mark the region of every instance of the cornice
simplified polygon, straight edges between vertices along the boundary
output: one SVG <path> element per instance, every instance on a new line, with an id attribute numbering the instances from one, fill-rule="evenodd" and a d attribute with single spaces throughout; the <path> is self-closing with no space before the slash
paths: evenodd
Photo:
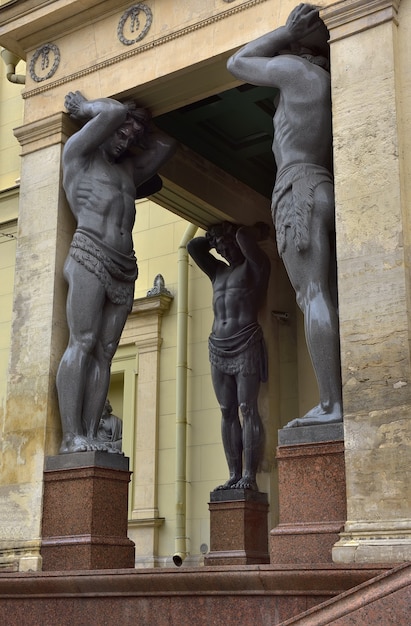
<path id="1" fill-rule="evenodd" d="M 397 17 L 400 0 L 343 0 L 321 10 L 320 15 L 330 31 L 330 43 L 374 27 L 386 22 L 391 21 L 398 23 Z"/>
<path id="2" fill-rule="evenodd" d="M 133 303 L 133 307 L 129 317 L 139 316 L 155 315 L 161 316 L 169 309 L 174 297 L 164 294 L 160 294 L 155 296 L 151 296 L 135 299 Z"/>
<path id="3" fill-rule="evenodd" d="M 63 143 L 78 129 L 78 125 L 64 112 L 59 112 L 50 116 L 16 128 L 13 133 L 22 147 L 22 156 L 43 148 L 59 143 Z"/>

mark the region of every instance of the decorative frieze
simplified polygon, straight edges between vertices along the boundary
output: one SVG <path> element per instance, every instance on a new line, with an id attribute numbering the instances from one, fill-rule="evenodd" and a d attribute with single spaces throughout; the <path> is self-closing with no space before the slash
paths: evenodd
<path id="1" fill-rule="evenodd" d="M 143 40 L 152 25 L 153 14 L 147 5 L 140 3 L 134 5 L 124 12 L 118 24 L 117 31 L 118 38 L 128 49 L 124 52 L 98 62 L 76 72 L 69 73 L 60 79 L 52 82 L 40 85 L 32 89 L 27 89 L 21 94 L 24 99 L 36 96 L 40 93 L 77 80 L 87 75 L 98 72 L 108 67 L 119 63 L 129 58 L 148 51 L 153 48 L 159 47 L 177 39 L 181 38 L 213 25 L 236 14 L 264 3 L 269 0 L 249 0 L 225 9 L 220 12 L 151 40 L 138 46 L 133 45 Z M 138 33 L 133 40 L 125 35 L 125 28 L 128 24 L 128 31 Z M 141 18 L 145 19 L 144 26 Z"/>

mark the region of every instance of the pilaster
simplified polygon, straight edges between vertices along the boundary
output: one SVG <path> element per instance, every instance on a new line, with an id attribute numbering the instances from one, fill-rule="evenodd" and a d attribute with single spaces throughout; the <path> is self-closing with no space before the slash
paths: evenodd
<path id="1" fill-rule="evenodd" d="M 347 520 L 345 528 L 333 550 L 333 560 L 339 562 L 395 562 L 411 559 L 411 502 L 409 496 L 411 477 L 411 368 L 409 348 L 409 250 L 407 243 L 408 218 L 403 193 L 403 166 L 400 148 L 400 112 L 398 104 L 401 98 L 397 77 L 399 57 L 398 3 L 383 0 L 364 2 L 348 0 L 329 6 L 321 14 L 330 31 L 337 245 L 340 323 L 345 434 L 345 453 L 347 488 Z"/>
<path id="2" fill-rule="evenodd" d="M 0 565 L 20 570 L 41 569 L 40 539 L 43 487 L 43 467 L 45 455 L 57 453 L 60 434 L 60 424 L 55 386 L 55 374 L 67 337 L 65 317 L 65 284 L 62 278 L 62 268 L 73 230 L 73 220 L 67 208 L 61 185 L 61 154 L 64 142 L 70 133 L 71 125 L 64 113 L 19 128 L 15 133 L 22 146 L 22 163 L 11 342 L 6 408 L 3 422 L 0 482 Z"/>
<path id="3" fill-rule="evenodd" d="M 159 376 L 162 316 L 168 311 L 172 301 L 172 296 L 163 294 L 136 299 L 123 333 L 119 348 L 128 344 L 135 345 L 138 357 L 138 374 L 136 382 L 135 419 L 133 441 L 133 450 L 131 454 L 133 474 L 131 498 L 131 517 L 129 521 L 129 536 L 136 545 L 137 566 L 154 566 L 158 550 L 158 530 L 164 520 L 159 514 L 157 489 L 158 453 Z"/>

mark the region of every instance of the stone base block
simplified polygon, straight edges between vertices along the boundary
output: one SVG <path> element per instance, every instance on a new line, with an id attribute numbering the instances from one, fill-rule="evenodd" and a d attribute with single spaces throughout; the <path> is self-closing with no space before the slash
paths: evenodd
<path id="1" fill-rule="evenodd" d="M 128 485 L 130 478 L 127 458 L 102 452 L 85 452 L 47 458 L 44 474 L 44 485 L 42 542 L 41 553 L 43 561 L 43 570 L 48 571 L 107 569 L 134 567 L 134 544 L 127 537 L 128 497 Z"/>
<path id="2" fill-rule="evenodd" d="M 248 565 L 269 563 L 268 544 L 268 526 L 267 522 L 268 510 L 268 503 L 267 494 L 248 490 L 234 489 L 216 491 L 211 493 L 209 506 L 210 514 L 210 552 L 205 557 L 204 561 L 206 566 L 223 565 Z"/>
<path id="3" fill-rule="evenodd" d="M 314 433 L 314 441 L 308 442 L 289 443 L 278 447 L 277 454 L 279 481 L 279 524 L 270 532 L 270 559 L 272 564 L 289 563 L 332 563 L 332 548 L 338 539 L 346 518 L 346 501 L 344 451 L 343 441 L 317 441 L 327 437 L 326 429 L 322 431 L 320 438 L 318 433 Z M 297 429 L 287 429 L 287 437 L 299 435 L 288 432 Z M 279 437 L 280 443 L 285 437 Z"/>
<path id="4" fill-rule="evenodd" d="M 333 547 L 333 562 L 338 563 L 389 563 L 393 564 L 405 562 L 411 562 L 411 522 L 407 520 L 377 520 L 373 522 L 346 522 L 345 531 L 340 534 L 339 540 Z"/>
<path id="5" fill-rule="evenodd" d="M 332 550 L 335 543 L 339 539 L 339 534 L 343 527 L 342 521 L 334 524 L 327 523 L 323 524 L 280 524 L 270 532 L 270 559 L 272 564 L 289 563 L 295 564 L 312 563 L 332 563 Z"/>

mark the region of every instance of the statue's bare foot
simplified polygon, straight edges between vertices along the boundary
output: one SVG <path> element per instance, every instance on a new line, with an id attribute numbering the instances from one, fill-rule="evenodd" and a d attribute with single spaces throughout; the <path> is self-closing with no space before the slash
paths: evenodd
<path id="1" fill-rule="evenodd" d="M 319 404 L 308 412 L 303 418 L 296 418 L 287 423 L 285 427 L 286 428 L 302 426 L 323 425 L 328 424 L 339 423 L 343 421 L 343 417 L 341 408 L 339 404 L 334 405 L 333 410 L 327 411 Z"/>
<path id="2" fill-rule="evenodd" d="M 124 455 L 124 453 L 118 448 L 114 446 L 111 442 L 108 442 L 104 445 L 106 445 L 106 451 L 113 454 L 117 454 Z"/>
<path id="3" fill-rule="evenodd" d="M 120 452 L 119 450 L 115 449 L 114 448 L 111 442 L 105 442 L 89 437 L 87 440 L 89 445 L 88 449 L 94 451 L 101 451 L 111 453 L 116 453 Z"/>
<path id="4" fill-rule="evenodd" d="M 247 489 L 255 491 L 258 491 L 258 488 L 256 480 L 248 476 L 243 476 L 236 484 L 232 485 L 232 489 Z"/>
<path id="5" fill-rule="evenodd" d="M 85 436 L 79 435 L 72 433 L 67 433 L 63 438 L 61 446 L 59 452 L 61 454 L 66 453 L 81 452 L 89 450 L 89 442 Z"/>
<path id="6" fill-rule="evenodd" d="M 72 433 L 67 433 L 63 438 L 59 453 L 59 454 L 68 453 L 90 451 L 119 452 L 113 448 L 110 443 L 102 442 L 85 436 Z"/>
<path id="7" fill-rule="evenodd" d="M 239 480 L 241 478 L 238 476 L 231 476 L 225 483 L 221 485 L 216 487 L 213 491 L 223 490 L 232 488 Z"/>

